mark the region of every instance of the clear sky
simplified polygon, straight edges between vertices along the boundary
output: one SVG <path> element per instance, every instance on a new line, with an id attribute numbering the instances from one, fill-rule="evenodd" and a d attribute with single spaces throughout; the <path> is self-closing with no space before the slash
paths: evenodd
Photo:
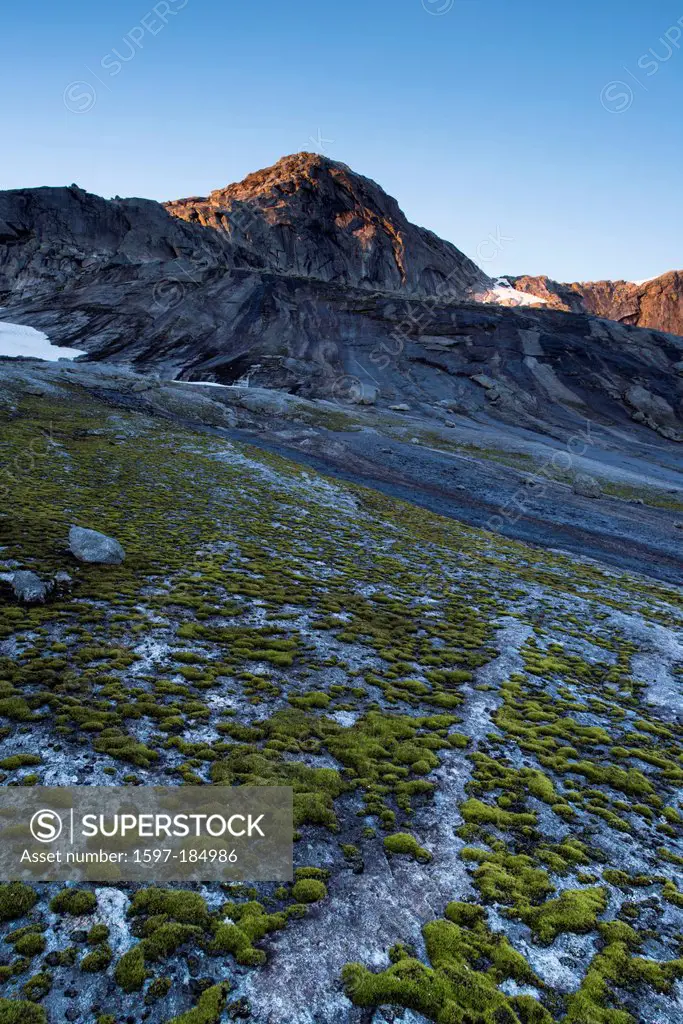
<path id="1" fill-rule="evenodd" d="M 207 193 L 299 149 L 318 149 L 373 178 L 397 198 L 409 217 L 455 243 L 490 273 L 547 273 L 560 280 L 641 279 L 683 266 L 683 1 L 675 0 L 579 0 L 567 5 L 537 0 L 265 0 L 34 0 L 4 6 L 1 31 L 0 188 L 77 183 L 92 192 L 166 199 Z"/>

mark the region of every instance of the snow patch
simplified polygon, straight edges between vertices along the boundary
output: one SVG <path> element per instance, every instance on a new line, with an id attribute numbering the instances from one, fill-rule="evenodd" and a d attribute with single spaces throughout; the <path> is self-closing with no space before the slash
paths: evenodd
<path id="1" fill-rule="evenodd" d="M 487 304 L 496 304 L 510 306 L 532 306 L 548 304 L 546 299 L 515 289 L 506 279 L 502 278 L 497 281 L 493 287 L 480 296 L 476 296 L 477 301 Z"/>
<path id="2" fill-rule="evenodd" d="M 72 359 L 85 354 L 84 351 L 52 345 L 46 334 L 31 327 L 0 321 L 0 356 L 36 358 L 49 361 L 56 361 L 61 358 Z"/>
<path id="3" fill-rule="evenodd" d="M 641 286 L 646 284 L 652 281 L 656 280 L 656 276 L 644 279 L 635 281 L 631 281 L 630 283 L 637 286 Z"/>
<path id="4" fill-rule="evenodd" d="M 198 386 L 216 387 L 220 388 L 237 389 L 244 387 L 244 385 L 233 384 L 229 385 L 221 384 L 216 382 L 204 381 L 174 380 L 170 383 Z"/>

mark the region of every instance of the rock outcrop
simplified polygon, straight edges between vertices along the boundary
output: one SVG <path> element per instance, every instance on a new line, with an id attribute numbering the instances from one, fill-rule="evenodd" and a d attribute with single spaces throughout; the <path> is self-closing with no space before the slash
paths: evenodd
<path id="1" fill-rule="evenodd" d="M 633 326 L 649 328 L 677 335 L 683 335 L 683 271 L 672 271 L 646 282 L 608 281 L 562 284 L 544 276 L 523 276 L 510 279 L 516 289 L 541 298 L 552 308 L 579 313 L 587 313 Z"/>

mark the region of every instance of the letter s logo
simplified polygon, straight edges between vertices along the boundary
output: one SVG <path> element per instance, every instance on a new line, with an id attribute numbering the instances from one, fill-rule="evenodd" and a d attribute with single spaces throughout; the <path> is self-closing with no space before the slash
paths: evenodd
<path id="1" fill-rule="evenodd" d="M 54 842 L 62 833 L 63 823 L 59 814 L 53 810 L 43 809 L 33 815 L 30 822 L 30 830 L 34 838 L 38 841 L 44 843 Z"/>
<path id="2" fill-rule="evenodd" d="M 633 90 L 629 84 L 623 81 L 614 81 L 607 84 L 603 89 L 601 93 L 601 102 L 605 110 L 611 113 L 621 114 L 627 111 L 632 105 L 634 101 L 634 94 Z"/>
<path id="3" fill-rule="evenodd" d="M 71 112 L 78 114 L 83 114 L 89 112 L 95 105 L 97 97 L 96 90 L 89 82 L 80 81 L 69 84 L 64 91 L 63 100 L 65 107 Z"/>

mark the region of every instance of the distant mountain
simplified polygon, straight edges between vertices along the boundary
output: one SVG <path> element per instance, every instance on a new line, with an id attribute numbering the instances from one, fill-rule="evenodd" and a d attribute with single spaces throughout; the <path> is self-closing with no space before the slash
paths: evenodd
<path id="1" fill-rule="evenodd" d="M 566 311 L 588 313 L 625 324 L 654 329 L 677 335 L 683 335 L 683 271 L 671 271 L 656 278 L 644 282 L 606 281 L 563 284 L 544 276 L 522 276 L 509 279 L 516 289 L 543 299 L 550 307 Z"/>
<path id="2" fill-rule="evenodd" d="M 254 250 L 273 270 L 348 286 L 463 298 L 490 287 L 491 279 L 453 245 L 427 230 L 409 222 L 396 201 L 375 182 L 354 172 L 346 165 L 315 154 L 302 152 L 282 159 L 273 166 L 249 175 L 241 182 L 213 192 L 207 197 L 194 197 L 166 203 L 165 208 L 176 217 L 226 233 L 234 241 Z"/>
<path id="3" fill-rule="evenodd" d="M 339 397 L 368 404 L 420 406 L 428 415 L 445 415 L 444 409 L 547 429 L 593 419 L 629 427 L 631 419 L 672 439 L 680 437 L 683 340 L 670 334 L 628 326 L 630 306 L 619 311 L 623 324 L 595 317 L 615 315 L 614 305 L 592 305 L 572 287 L 518 278 L 516 291 L 496 284 L 456 247 L 408 221 L 396 202 L 374 182 L 329 159 L 302 152 L 210 195 L 163 204 L 141 199 L 102 199 L 74 186 L 0 191 L 0 302 L 3 320 L 42 329 L 54 344 L 86 351 L 90 359 L 121 362 L 168 377 L 230 384 L 247 376 L 252 383 L 308 397 Z M 528 299 L 540 294 L 538 308 Z"/>

